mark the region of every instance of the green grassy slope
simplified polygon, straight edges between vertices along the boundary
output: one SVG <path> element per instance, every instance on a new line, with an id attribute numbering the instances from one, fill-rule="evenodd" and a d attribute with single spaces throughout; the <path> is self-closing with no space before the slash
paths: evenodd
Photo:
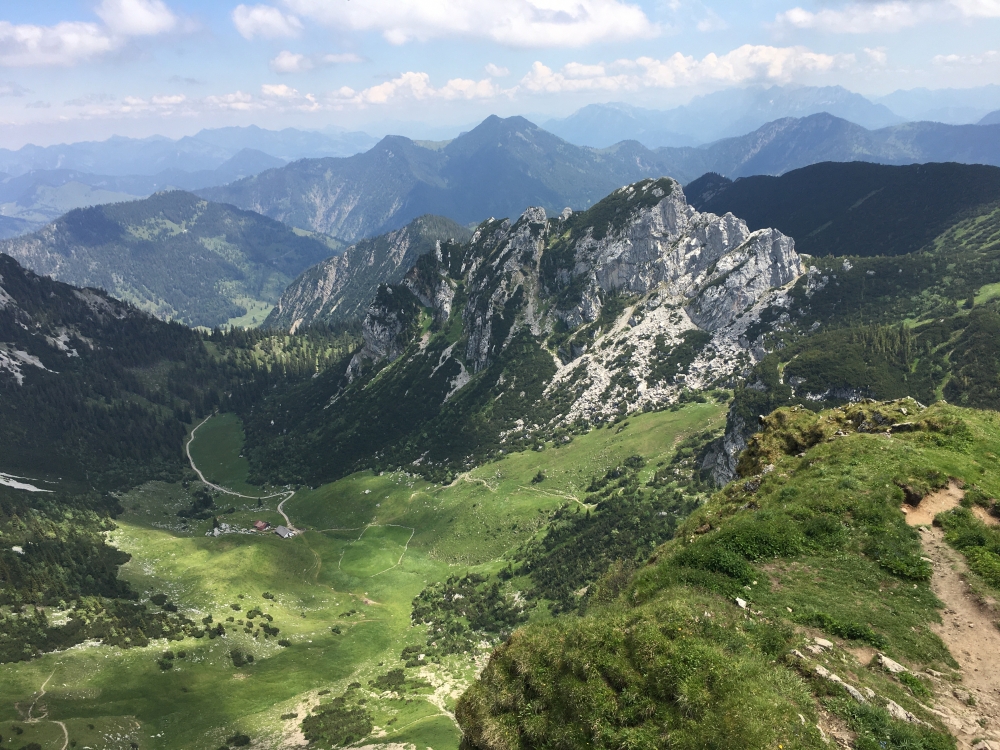
<path id="1" fill-rule="evenodd" d="M 300 490 L 284 507 L 302 533 L 289 541 L 270 535 L 232 534 L 206 538 L 211 522 L 182 520 L 175 513 L 190 506 L 198 484 L 148 483 L 120 497 L 125 510 L 109 539 L 132 557 L 121 573 L 155 612 L 160 610 L 146 598 L 160 592 L 203 629 L 225 626 L 226 636 L 154 640 L 149 647 L 127 649 L 90 644 L 20 663 L 0 665 L 0 722 L 32 732 L 63 736 L 53 721 L 63 721 L 77 746 L 183 748 L 214 750 L 239 732 L 273 744 L 297 731 L 314 706 L 321 709 L 313 723 L 330 733 L 341 697 L 366 713 L 380 742 L 457 750 L 460 734 L 449 713 L 486 658 L 485 649 L 433 658 L 406 669 L 400 655 L 407 646 L 425 649 L 426 627 L 411 625 L 412 600 L 429 585 L 468 571 L 490 573 L 506 565 L 508 552 L 536 536 L 556 510 L 583 497 L 588 483 L 636 453 L 648 458 L 647 481 L 684 436 L 721 425 L 724 407 L 718 404 L 691 404 L 677 411 L 645 414 L 631 419 L 625 429 L 594 430 L 558 447 L 509 455 L 442 486 L 403 472 L 361 473 L 313 490 Z M 191 452 L 211 482 L 238 484 L 245 475 L 239 421 L 225 414 L 211 418 L 195 435 Z M 234 508 L 218 517 L 227 524 L 247 528 L 256 518 L 279 524 L 274 498 L 262 501 L 217 495 L 216 508 Z M 44 699 L 46 722 L 28 724 L 23 710 L 49 676 Z M 246 619 L 254 607 L 271 616 L 280 633 L 270 636 L 257 626 L 262 616 Z M 254 656 L 253 662 L 236 666 L 231 651 Z M 246 486 L 249 495 L 271 494 L 274 489 Z M 546 481 L 532 484 L 540 468 L 546 470 Z M 404 683 L 393 682 L 395 669 L 403 670 Z"/>
<path id="2" fill-rule="evenodd" d="M 867 665 L 874 648 L 917 670 L 931 667 L 950 675 L 956 664 L 930 625 L 939 622 L 940 603 L 929 589 L 930 567 L 923 559 L 917 532 L 904 522 L 902 485 L 920 496 L 954 477 L 991 498 L 1000 493 L 998 478 L 988 470 L 1000 449 L 1000 416 L 939 404 L 924 410 L 911 400 L 884 405 L 868 403 L 816 414 L 800 408 L 773 413 L 741 461 L 744 478 L 729 485 L 682 524 L 674 540 L 661 547 L 620 596 L 580 617 L 527 626 L 496 651 L 481 678 L 460 701 L 457 714 L 472 747 L 487 750 L 536 747 L 819 748 L 825 745 L 818 726 L 844 725 L 857 734 L 857 748 L 946 748 L 954 746 L 939 718 L 924 708 L 929 692 L 919 677 L 901 681 Z M 818 663 L 859 689 L 870 688 L 877 696 L 859 704 L 840 686 L 817 675 Z M 821 656 L 789 657 L 817 635 L 835 644 Z M 891 719 L 885 707 L 889 698 L 927 722 L 921 725 Z M 970 556 L 989 561 L 997 542 L 980 531 Z M 959 511 L 951 512 L 967 524 L 975 524 Z M 891 424 L 911 423 L 886 433 Z"/>

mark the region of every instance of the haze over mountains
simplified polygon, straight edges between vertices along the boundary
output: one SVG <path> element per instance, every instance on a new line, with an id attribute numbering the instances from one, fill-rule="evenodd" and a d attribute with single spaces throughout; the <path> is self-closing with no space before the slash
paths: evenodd
<path id="1" fill-rule="evenodd" d="M 720 92 L 697 98 L 687 105 L 667 110 L 645 109 L 622 103 L 594 104 L 584 107 L 566 118 L 550 120 L 542 124 L 546 129 L 575 144 L 597 147 L 609 146 L 622 140 L 636 140 L 650 148 L 662 146 L 693 146 L 748 133 L 771 121 L 788 117 L 802 117 L 825 112 L 871 129 L 903 123 L 905 119 L 881 104 L 875 104 L 864 97 L 838 86 L 822 87 L 791 87 L 771 86 Z"/>
<path id="2" fill-rule="evenodd" d="M 371 147 L 376 140 L 363 133 L 303 131 L 289 128 L 277 132 L 250 126 L 210 129 L 176 140 L 155 136 L 143 139 L 116 137 L 100 142 L 84 142 L 43 147 L 28 145 L 15 151 L 0 148 L 0 238 L 15 236 L 38 228 L 73 208 L 145 197 L 163 189 L 194 189 L 224 184 L 306 156 L 346 156 Z"/>
<path id="3" fill-rule="evenodd" d="M 399 227 L 425 212 L 441 214 L 463 223 L 474 223 L 489 215 L 515 213 L 526 203 L 537 203 L 555 211 L 560 204 L 583 209 L 615 186 L 646 176 L 670 175 L 686 183 L 710 170 L 731 177 L 782 172 L 824 160 L 864 160 L 893 164 L 950 160 L 997 164 L 994 134 L 973 130 L 956 131 L 942 123 L 903 121 L 935 118 L 954 123 L 1000 124 L 994 109 L 1000 106 L 1000 87 L 931 91 L 899 91 L 875 101 L 840 87 L 772 86 L 732 90 L 700 97 L 681 107 L 660 111 L 616 103 L 588 105 L 567 118 L 544 121 L 529 150 L 508 147 L 509 183 L 495 186 L 494 198 L 463 199 L 485 156 L 475 142 L 484 135 L 480 125 L 450 141 L 434 144 L 398 137 L 390 140 L 421 165 L 388 167 L 368 151 L 377 141 L 365 133 L 340 131 L 266 130 L 255 126 L 209 129 L 175 140 L 157 136 L 0 150 L 0 238 L 30 232 L 76 207 L 140 198 L 167 189 L 197 190 L 226 185 L 300 159 L 367 157 L 354 162 L 300 165 L 256 188 L 244 183 L 225 194 L 238 204 L 301 226 L 342 235 L 346 242 Z M 345 211 L 353 193 L 367 180 L 386 181 L 395 208 L 364 205 Z M 299 200 L 281 197 L 281 183 L 310 185 L 310 197 Z M 614 150 L 603 155 L 566 148 L 569 144 Z M 609 178 L 586 188 L 571 188 L 571 182 L 589 183 L 603 171 Z M 330 186 L 317 183 L 312 172 L 325 173 L 330 166 Z M 547 132 L 569 142 L 563 145 L 539 133 Z M 505 190 L 518 195 L 513 202 L 503 199 Z"/>
<path id="4" fill-rule="evenodd" d="M 474 129 L 445 144 L 423 144 L 398 136 L 387 137 L 370 151 L 343 159 L 302 160 L 225 186 L 198 191 L 203 197 L 253 210 L 292 225 L 333 235 L 347 242 L 393 230 L 426 213 L 441 215 L 463 224 L 477 223 L 485 218 L 515 215 L 524 205 L 538 205 L 555 214 L 565 207 L 582 210 L 617 186 L 646 177 L 670 175 L 684 184 L 710 171 L 732 178 L 757 174 L 778 174 L 821 161 L 869 161 L 888 165 L 946 161 L 1000 165 L 1000 126 L 909 123 L 873 131 L 823 112 L 803 118 L 787 118 L 769 123 L 747 135 L 718 141 L 707 146 L 649 149 L 636 141 L 623 141 L 605 149 L 574 146 L 521 117 L 490 117 Z"/>

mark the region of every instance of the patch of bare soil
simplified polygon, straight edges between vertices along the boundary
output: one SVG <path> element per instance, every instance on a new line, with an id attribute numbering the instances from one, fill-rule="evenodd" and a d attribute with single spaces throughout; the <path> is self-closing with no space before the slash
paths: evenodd
<path id="1" fill-rule="evenodd" d="M 835 746 L 830 743 L 831 739 L 836 746 L 848 750 L 853 747 L 856 739 L 856 733 L 849 729 L 845 721 L 839 717 L 820 707 L 818 727 L 824 740 L 830 745 Z"/>
<path id="2" fill-rule="evenodd" d="M 996 526 L 1000 525 L 1000 519 L 992 516 L 985 508 L 978 506 L 974 506 L 972 509 L 973 514 L 986 525 L 991 526 Z"/>
<path id="3" fill-rule="evenodd" d="M 931 525 L 936 515 L 942 512 L 953 509 L 959 505 L 964 496 L 964 492 L 956 483 L 951 482 L 947 488 L 929 494 L 922 499 L 918 505 L 914 506 L 904 504 L 901 509 L 906 515 L 906 522 L 912 526 Z"/>
<path id="4" fill-rule="evenodd" d="M 960 666 L 960 680 L 936 673 L 925 674 L 933 683 L 936 700 L 933 711 L 956 737 L 960 750 L 967 750 L 983 739 L 988 740 L 994 748 L 1000 747 L 1000 633 L 989 610 L 981 604 L 964 579 L 967 573 L 964 558 L 945 543 L 943 531 L 930 525 L 935 515 L 959 505 L 964 493 L 954 483 L 947 488 L 929 495 L 915 508 L 908 508 L 907 524 L 920 526 L 923 548 L 933 567 L 932 590 L 945 605 L 941 625 L 932 625 L 932 629 L 941 637 Z"/>

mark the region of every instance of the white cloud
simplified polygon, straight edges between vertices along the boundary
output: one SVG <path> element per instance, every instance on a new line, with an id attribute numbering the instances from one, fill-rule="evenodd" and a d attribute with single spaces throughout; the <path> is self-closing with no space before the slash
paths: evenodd
<path id="1" fill-rule="evenodd" d="M 937 55 L 932 58 L 932 62 L 936 65 L 950 67 L 963 66 L 978 66 L 992 64 L 1000 62 L 1000 51 L 991 50 L 980 54 L 970 55 L 959 55 L 955 54 L 945 55 Z"/>
<path id="2" fill-rule="evenodd" d="M 113 33 L 123 36 L 142 36 L 155 35 L 173 30 L 178 25 L 178 19 L 161 0 L 103 0 L 95 11 Z"/>
<path id="3" fill-rule="evenodd" d="M 232 13 L 232 20 L 238 32 L 247 39 L 252 39 L 256 37 L 269 38 L 283 38 L 296 37 L 303 31 L 303 26 L 300 20 L 295 16 L 286 14 L 274 7 L 266 5 L 249 6 L 242 4 L 236 7 Z"/>
<path id="4" fill-rule="evenodd" d="M 270 61 L 270 65 L 273 70 L 278 73 L 287 74 L 300 72 L 314 68 L 312 61 L 306 56 L 285 50 L 280 52 L 277 56 Z"/>
<path id="5" fill-rule="evenodd" d="M 381 33 L 388 42 L 396 44 L 449 36 L 484 37 L 505 45 L 517 47 L 581 47 L 596 43 L 632 40 L 656 36 L 660 31 L 639 6 L 618 0 L 436 0 L 368 0 L 361 2 L 318 0 L 284 0 L 294 12 L 324 24 L 349 31 L 373 31 Z"/>
<path id="6" fill-rule="evenodd" d="M 283 84 L 277 85 L 265 84 L 261 86 L 262 94 L 267 97 L 280 98 L 285 99 L 297 97 L 300 93 L 295 89 Z"/>
<path id="7" fill-rule="evenodd" d="M 489 99 L 504 92 L 488 79 L 477 81 L 457 78 L 447 81 L 443 87 L 436 88 L 431 85 L 429 74 L 422 72 L 407 72 L 394 79 L 360 91 L 345 86 L 331 95 L 337 104 L 370 105 L 381 105 L 397 99 L 426 100 L 433 99 L 454 100 Z"/>
<path id="8" fill-rule="evenodd" d="M 323 67 L 342 64 L 363 62 L 363 58 L 353 53 L 336 53 L 314 56 L 308 56 L 284 50 L 270 61 L 271 70 L 282 75 L 307 71 L 317 67 Z"/>
<path id="9" fill-rule="evenodd" d="M 152 97 L 151 103 L 158 106 L 167 106 L 167 107 L 179 105 L 187 101 L 187 96 L 180 94 L 176 95 L 157 95 Z"/>
<path id="10" fill-rule="evenodd" d="M 226 109 L 240 111 L 246 111 L 260 108 L 260 105 L 254 99 L 252 95 L 239 91 L 228 94 L 207 97 L 203 100 L 209 107 L 222 109 Z"/>
<path id="11" fill-rule="evenodd" d="M 963 16 L 970 18 L 1000 18 L 1000 0 L 951 0 L 950 4 L 956 8 Z"/>
<path id="12" fill-rule="evenodd" d="M 96 24 L 83 22 L 63 22 L 52 26 L 16 25 L 0 20 L 0 66 L 15 67 L 38 66 L 65 66 L 72 65 L 111 51 L 119 44 L 107 31 Z"/>
<path id="13" fill-rule="evenodd" d="M 485 70 L 490 77 L 505 77 L 510 74 L 510 70 L 505 67 L 498 66 L 493 63 L 489 63 L 485 66 Z"/>
<path id="14" fill-rule="evenodd" d="M 928 22 L 945 22 L 960 19 L 989 18 L 1000 18 L 1000 0 L 947 0 L 940 2 L 925 0 L 910 2 L 903 0 L 870 3 L 852 2 L 838 8 L 825 8 L 815 12 L 796 7 L 777 15 L 775 20 L 778 27 L 817 30 L 830 33 L 865 33 L 894 32 Z"/>
<path id="15" fill-rule="evenodd" d="M 885 47 L 870 48 L 865 47 L 864 51 L 871 62 L 877 65 L 884 65 L 887 63 L 888 57 L 887 51 Z"/>
<path id="16" fill-rule="evenodd" d="M 607 66 L 570 63 L 557 72 L 537 61 L 522 80 L 520 86 L 530 92 L 547 93 L 636 90 L 643 88 L 671 88 L 704 84 L 722 84 L 735 85 L 756 81 L 788 83 L 801 73 L 826 71 L 855 62 L 853 56 L 834 56 L 816 53 L 802 47 L 782 47 L 745 45 L 723 55 L 709 54 L 700 60 L 677 53 L 665 60 L 643 57 L 632 60 L 619 60 Z"/>
<path id="17" fill-rule="evenodd" d="M 116 50 L 124 45 L 129 37 L 161 34 L 177 27 L 178 19 L 162 0 L 104 0 L 94 9 L 105 25 L 90 22 L 68 21 L 49 26 L 26 24 L 16 25 L 6 21 L 0 21 L 0 66 L 13 67 L 44 66 L 70 66 Z"/>

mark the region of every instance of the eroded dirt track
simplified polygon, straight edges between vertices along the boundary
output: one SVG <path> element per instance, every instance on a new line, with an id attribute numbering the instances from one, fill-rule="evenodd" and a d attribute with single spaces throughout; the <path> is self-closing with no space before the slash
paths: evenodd
<path id="1" fill-rule="evenodd" d="M 926 557 L 933 565 L 932 589 L 945 606 L 942 612 L 942 624 L 931 626 L 945 643 L 960 666 L 961 679 L 957 681 L 942 675 L 928 674 L 935 686 L 935 712 L 955 736 L 961 749 L 972 748 L 975 742 L 985 739 L 997 750 L 1000 746 L 1000 632 L 995 623 L 996 614 L 973 594 L 965 580 L 967 569 L 963 556 L 946 543 L 942 529 L 931 526 L 934 516 L 958 505 L 963 496 L 962 490 L 954 484 L 947 488 L 929 495 L 915 508 L 907 508 L 907 523 L 919 527 Z"/>

